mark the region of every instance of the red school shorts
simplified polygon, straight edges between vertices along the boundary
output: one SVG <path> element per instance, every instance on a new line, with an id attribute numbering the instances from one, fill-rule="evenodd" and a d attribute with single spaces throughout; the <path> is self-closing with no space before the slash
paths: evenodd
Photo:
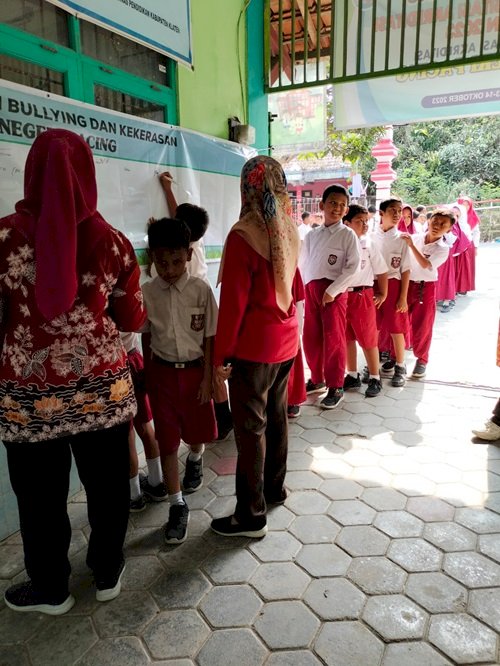
<path id="1" fill-rule="evenodd" d="M 378 346 L 378 336 L 376 310 L 373 299 L 374 292 L 373 288 L 369 287 L 359 291 L 354 291 L 348 292 L 348 298 L 346 320 L 346 341 L 357 341 L 363 349 L 370 349 Z"/>
<path id="2" fill-rule="evenodd" d="M 134 426 L 138 429 L 143 425 L 151 421 L 153 417 L 146 388 L 144 366 L 144 360 L 142 355 L 135 347 L 127 354 L 133 386 L 138 409 L 136 416 L 134 418 Z"/>
<path id="3" fill-rule="evenodd" d="M 201 405 L 197 396 L 203 376 L 203 368 L 199 366 L 179 369 L 161 364 L 153 358 L 147 368 L 147 386 L 152 409 L 156 437 L 162 454 L 168 454 L 176 452 L 179 447 L 181 439 L 188 445 L 196 445 L 212 441 L 217 435 L 217 429 L 213 404 L 213 400 Z"/>
<path id="4" fill-rule="evenodd" d="M 408 330 L 408 316 L 407 312 L 403 313 L 396 311 L 396 304 L 399 298 L 401 282 L 396 278 L 392 278 L 388 280 L 388 290 L 387 299 L 377 311 L 377 325 L 382 334 L 385 332 L 389 334 L 406 334 Z"/>

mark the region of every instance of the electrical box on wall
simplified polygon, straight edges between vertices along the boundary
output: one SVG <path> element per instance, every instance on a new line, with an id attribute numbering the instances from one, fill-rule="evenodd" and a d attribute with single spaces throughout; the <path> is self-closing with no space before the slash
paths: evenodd
<path id="1" fill-rule="evenodd" d="M 228 120 L 229 140 L 246 145 L 251 145 L 255 143 L 256 137 L 255 129 L 253 126 L 241 123 L 237 117 L 230 117 Z"/>

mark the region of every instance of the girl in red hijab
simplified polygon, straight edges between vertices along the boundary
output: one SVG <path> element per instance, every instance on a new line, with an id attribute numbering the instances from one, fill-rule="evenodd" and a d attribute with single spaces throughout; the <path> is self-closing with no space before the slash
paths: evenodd
<path id="1" fill-rule="evenodd" d="M 10 587 L 5 593 L 6 606 L 19 611 L 37 611 L 55 615 L 67 612 L 75 602 L 68 589 L 70 566 L 67 556 L 72 530 L 66 509 L 72 453 L 86 494 L 91 533 L 86 561 L 94 573 L 98 602 L 117 597 L 124 565 L 122 549 L 127 527 L 129 504 L 128 428 L 136 406 L 124 349 L 118 332 L 139 330 L 145 321 L 139 285 L 139 271 L 130 242 L 97 213 L 97 193 L 93 155 L 82 137 L 65 130 L 47 130 L 36 139 L 28 155 L 25 170 L 24 199 L 16 203 L 16 212 L 0 220 L 0 298 L 2 306 L 0 376 L 0 436 L 6 447 L 11 485 L 17 497 L 28 581 Z"/>

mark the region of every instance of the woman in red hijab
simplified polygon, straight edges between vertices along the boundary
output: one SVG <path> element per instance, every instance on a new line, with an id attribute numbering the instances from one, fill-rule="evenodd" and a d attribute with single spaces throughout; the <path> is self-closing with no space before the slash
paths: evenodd
<path id="1" fill-rule="evenodd" d="M 118 596 L 124 563 L 122 549 L 128 522 L 129 494 L 128 428 L 136 408 L 125 352 L 118 332 L 139 330 L 145 321 L 139 285 L 139 271 L 130 242 L 97 213 L 97 193 L 93 155 L 82 137 L 65 130 L 47 130 L 36 139 L 28 155 L 25 170 L 24 199 L 16 203 L 16 212 L 0 220 L 0 299 L 1 303 L 0 414 L 0 436 L 6 447 L 11 484 L 17 497 L 28 581 L 10 587 L 5 594 L 6 605 L 17 611 L 38 611 L 54 615 L 66 613 L 75 602 L 68 589 L 70 566 L 67 556 L 72 530 L 66 509 L 72 452 L 87 495 L 88 514 L 91 530 L 86 561 L 94 574 L 99 602 Z"/>

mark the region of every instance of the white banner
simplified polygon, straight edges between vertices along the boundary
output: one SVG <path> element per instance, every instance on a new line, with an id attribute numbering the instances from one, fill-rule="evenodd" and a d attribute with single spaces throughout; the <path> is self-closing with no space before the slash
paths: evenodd
<path id="1" fill-rule="evenodd" d="M 207 210 L 210 220 L 209 229 L 204 237 L 207 259 L 220 259 L 224 240 L 230 228 L 238 220 L 240 208 L 239 176 L 244 162 L 256 152 L 242 145 L 156 122 L 149 121 L 2 81 L 0 87 L 0 217 L 13 212 L 15 202 L 22 198 L 25 160 L 31 144 L 36 136 L 46 128 L 65 128 L 80 134 L 93 150 L 96 167 L 98 187 L 98 209 L 109 223 L 124 232 L 134 245 L 140 260 L 145 246 L 146 225 L 149 218 L 167 216 L 169 211 L 157 175 L 167 169 L 174 177 L 173 190 L 178 203 L 188 202 L 200 205 Z"/>
<path id="2" fill-rule="evenodd" d="M 185 64 L 192 66 L 191 32 L 190 27 L 190 0 L 47 0 L 84 20 L 85 19 L 167 55 Z"/>

